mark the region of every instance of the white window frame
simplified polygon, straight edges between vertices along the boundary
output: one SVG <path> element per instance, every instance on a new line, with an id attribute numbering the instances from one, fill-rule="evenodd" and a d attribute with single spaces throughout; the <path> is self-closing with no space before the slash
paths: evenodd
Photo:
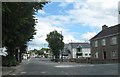
<path id="1" fill-rule="evenodd" d="M 98 47 L 98 42 L 97 39 L 94 43 L 95 47 Z"/>
<path id="2" fill-rule="evenodd" d="M 98 52 L 95 52 L 95 53 L 94 57 L 97 58 L 98 58 Z"/>
<path id="3" fill-rule="evenodd" d="M 105 46 L 106 44 L 106 40 L 104 39 L 106 38 L 102 39 L 102 46 Z"/>
<path id="4" fill-rule="evenodd" d="M 117 58 L 117 52 L 116 51 L 112 51 L 111 54 L 111 58 L 113 59 Z"/>
<path id="5" fill-rule="evenodd" d="M 111 45 L 116 45 L 117 43 L 117 38 L 118 37 L 115 36 L 111 37 L 110 41 Z"/>

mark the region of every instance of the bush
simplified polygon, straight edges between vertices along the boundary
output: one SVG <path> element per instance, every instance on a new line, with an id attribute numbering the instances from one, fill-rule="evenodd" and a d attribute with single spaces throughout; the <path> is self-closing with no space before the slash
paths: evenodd
<path id="1" fill-rule="evenodd" d="M 7 58 L 9 57 L 2 57 L 2 66 L 6 66 L 10 67 L 11 66 L 15 66 L 19 64 L 19 62 L 17 62 L 15 58 L 9 59 Z"/>

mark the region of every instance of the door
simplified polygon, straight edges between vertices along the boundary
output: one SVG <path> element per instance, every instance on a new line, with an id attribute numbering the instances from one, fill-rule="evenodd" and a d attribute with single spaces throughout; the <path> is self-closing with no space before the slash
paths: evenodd
<path id="1" fill-rule="evenodd" d="M 106 51 L 104 51 L 103 54 L 103 59 L 106 59 L 107 55 L 106 56 Z"/>

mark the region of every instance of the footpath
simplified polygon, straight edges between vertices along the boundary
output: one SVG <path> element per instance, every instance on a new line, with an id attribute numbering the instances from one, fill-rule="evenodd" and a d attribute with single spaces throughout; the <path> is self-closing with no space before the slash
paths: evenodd
<path id="1" fill-rule="evenodd" d="M 8 75 L 13 72 L 22 65 L 20 64 L 16 66 L 6 67 L 2 67 L 2 75 Z"/>
<path id="2" fill-rule="evenodd" d="M 21 66 L 25 66 L 23 65 L 27 63 L 31 60 L 29 59 L 25 60 L 21 60 L 23 61 L 18 65 L 16 66 L 6 67 L 2 67 L 2 75 L 11 75 L 9 74 L 15 71 L 15 70 L 20 68 Z"/>

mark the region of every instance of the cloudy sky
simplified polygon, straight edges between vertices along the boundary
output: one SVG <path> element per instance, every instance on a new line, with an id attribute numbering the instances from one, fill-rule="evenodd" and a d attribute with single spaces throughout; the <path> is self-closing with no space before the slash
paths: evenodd
<path id="1" fill-rule="evenodd" d="M 119 0 L 63 0 L 52 0 L 52 1 L 44 6 L 43 10 L 39 10 L 37 14 L 36 15 L 37 20 L 38 18 L 38 22 L 35 28 L 36 28 L 37 31 L 36 32 L 37 34 L 33 37 L 36 39 L 34 39 L 30 42 L 28 44 L 29 49 L 39 49 L 43 47 L 47 47 L 46 36 L 50 32 L 54 30 L 56 30 L 60 33 L 62 33 L 64 37 L 64 41 L 65 43 L 74 42 L 83 42 L 87 41 L 99 32 L 101 31 L 101 27 L 105 24 L 109 26 L 109 27 L 117 24 L 118 22 L 118 4 Z"/>

